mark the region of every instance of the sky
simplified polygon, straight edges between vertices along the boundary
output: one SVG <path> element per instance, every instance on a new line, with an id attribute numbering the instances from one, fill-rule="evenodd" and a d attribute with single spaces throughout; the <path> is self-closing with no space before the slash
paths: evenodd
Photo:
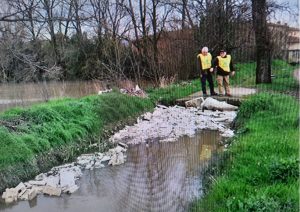
<path id="1" fill-rule="evenodd" d="M 273 22 L 277 22 L 279 21 L 282 23 L 286 23 L 290 26 L 299 28 L 299 22 L 300 24 L 299 15 L 299 10 L 300 0 L 276 0 L 277 3 L 282 4 L 286 4 L 288 5 L 291 12 L 290 13 L 286 11 L 282 12 L 280 11 L 276 11 L 275 17 L 271 17 L 271 21 Z"/>

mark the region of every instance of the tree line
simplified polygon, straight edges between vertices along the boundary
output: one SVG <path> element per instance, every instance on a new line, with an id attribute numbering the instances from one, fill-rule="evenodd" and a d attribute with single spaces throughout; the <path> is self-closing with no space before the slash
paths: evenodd
<path id="1" fill-rule="evenodd" d="M 243 49 L 246 41 L 251 38 L 247 36 L 247 32 L 255 31 L 257 63 L 257 82 L 270 82 L 270 69 L 271 49 L 270 36 L 266 26 L 267 19 L 272 12 L 277 9 L 287 9 L 287 5 L 279 5 L 272 1 L 245 0 L 117 0 L 2 0 L 2 5 L 0 9 L 0 76 L 2 82 L 14 82 L 47 80 L 102 79 L 114 80 L 131 78 L 136 81 L 147 79 L 159 84 L 161 79 L 171 78 L 186 79 L 195 75 L 195 56 L 199 48 L 203 46 L 208 46 L 216 53 L 221 47 L 233 52 Z M 246 33 L 241 36 L 240 31 Z M 253 55 L 248 57 L 253 59 Z"/>

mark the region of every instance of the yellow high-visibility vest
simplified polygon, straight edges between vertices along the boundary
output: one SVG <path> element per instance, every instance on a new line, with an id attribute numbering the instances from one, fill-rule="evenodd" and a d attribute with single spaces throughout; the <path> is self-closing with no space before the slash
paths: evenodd
<path id="1" fill-rule="evenodd" d="M 212 64 L 211 65 L 212 57 L 210 53 L 209 53 L 205 56 L 200 53 L 198 56 L 200 59 L 202 67 L 202 70 L 211 68 Z"/>
<path id="2" fill-rule="evenodd" d="M 229 72 L 230 72 L 230 66 L 231 56 L 229 55 L 226 56 L 228 57 L 224 57 L 224 58 L 220 56 L 217 56 L 219 63 L 219 65 L 224 71 Z"/>

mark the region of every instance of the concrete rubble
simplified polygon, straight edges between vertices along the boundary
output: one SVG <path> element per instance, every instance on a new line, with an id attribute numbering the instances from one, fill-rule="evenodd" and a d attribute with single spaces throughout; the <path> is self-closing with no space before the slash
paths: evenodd
<path id="1" fill-rule="evenodd" d="M 76 182 L 82 175 L 82 170 L 87 169 L 92 170 L 95 168 L 102 168 L 108 165 L 119 165 L 125 162 L 126 157 L 124 154 L 128 147 L 125 143 L 121 143 L 116 147 L 107 151 L 109 152 L 103 153 L 83 154 L 77 158 L 76 162 L 65 164 L 60 166 L 54 167 L 47 173 L 42 173 L 36 176 L 35 179 L 24 183 L 22 182 L 18 184 L 15 188 L 8 188 L 3 192 L 2 197 L 6 203 L 10 203 L 14 202 L 18 200 L 31 200 L 37 197 L 38 194 L 43 194 L 51 196 L 60 196 L 64 193 L 70 194 L 76 192 L 79 188 Z"/>
<path id="2" fill-rule="evenodd" d="M 200 106 L 201 109 L 215 110 L 224 111 L 234 111 L 238 109 L 238 107 L 227 103 L 224 101 L 219 101 L 213 98 L 209 97 L 202 101 L 202 102 Z"/>
<path id="3" fill-rule="evenodd" d="M 185 102 L 185 106 L 188 107 L 193 107 L 203 109 L 213 110 L 224 111 L 234 111 L 238 109 L 238 107 L 227 103 L 224 101 L 220 101 L 213 98 L 209 97 L 205 99 L 203 97 L 199 97 Z"/>
<path id="4" fill-rule="evenodd" d="M 31 200 L 35 198 L 40 194 L 52 196 L 60 196 L 64 193 L 70 194 L 76 192 L 79 188 L 76 182 L 82 175 L 82 170 L 92 170 L 96 168 L 102 168 L 109 165 L 119 165 L 125 162 L 126 158 L 125 153 L 129 144 L 145 143 L 154 138 L 159 138 L 161 142 L 171 142 L 175 141 L 181 136 L 187 135 L 191 137 L 195 135 L 198 130 L 210 129 L 219 131 L 223 137 L 232 137 L 234 134 L 229 126 L 236 116 L 236 111 L 211 111 L 207 110 L 203 112 L 200 108 L 193 108 L 195 107 L 186 108 L 178 106 L 169 107 L 158 105 L 155 109 L 153 113 L 148 112 L 138 118 L 137 123 L 132 126 L 128 126 L 113 135 L 109 140 L 115 143 L 119 143 L 116 147 L 104 153 L 81 154 L 75 162 L 54 167 L 48 172 L 37 175 L 34 180 L 23 183 L 22 182 L 14 188 L 7 188 L 2 197 L 6 203 L 11 203 L 18 200 Z M 203 104 L 208 98 L 200 103 Z"/>
<path id="5" fill-rule="evenodd" d="M 198 130 L 208 129 L 220 131 L 222 137 L 231 137 L 234 135 L 233 131 L 229 127 L 229 126 L 236 116 L 236 111 L 211 111 L 207 110 L 203 112 L 201 109 L 192 107 L 190 108 L 186 108 L 178 106 L 168 107 L 158 105 L 155 109 L 153 113 L 146 113 L 140 117 L 135 125 L 126 127 L 113 135 L 110 139 L 113 142 L 119 142 L 121 141 L 128 144 L 134 144 L 143 143 L 152 138 L 159 138 L 160 142 L 175 141 L 181 136 L 186 135 L 193 137 Z"/>

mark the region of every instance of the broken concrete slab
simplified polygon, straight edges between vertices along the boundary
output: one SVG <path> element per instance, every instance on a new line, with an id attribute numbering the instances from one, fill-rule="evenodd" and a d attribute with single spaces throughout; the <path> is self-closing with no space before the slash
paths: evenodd
<path id="1" fill-rule="evenodd" d="M 231 105 L 225 102 L 216 100 L 216 99 L 209 97 L 208 97 L 200 104 L 201 109 L 215 110 L 224 111 L 234 111 L 238 109 L 238 107 L 233 105 Z M 202 98 L 201 96 L 200 98 Z"/>
<path id="2" fill-rule="evenodd" d="M 24 193 L 24 190 L 26 190 L 26 187 L 24 183 L 22 182 L 18 184 L 15 188 L 17 190 L 18 194 L 23 193 Z"/>
<path id="3" fill-rule="evenodd" d="M 29 201 L 37 197 L 38 192 L 37 191 L 35 188 L 33 188 L 29 190 L 28 193 L 28 199 Z"/>
<path id="4" fill-rule="evenodd" d="M 76 185 L 73 185 L 73 186 L 66 188 L 68 189 L 63 190 L 64 194 L 65 193 L 71 194 L 75 192 L 80 188 Z"/>
<path id="5" fill-rule="evenodd" d="M 54 187 L 58 187 L 59 185 L 59 176 L 57 175 L 55 176 L 49 176 L 43 180 L 46 182 L 46 185 Z"/>
<path id="6" fill-rule="evenodd" d="M 15 201 L 17 201 L 18 197 L 18 190 L 14 188 L 7 188 L 5 191 L 4 193 L 3 191 L 2 198 L 5 199 L 5 203 L 11 203 Z"/>
<path id="7" fill-rule="evenodd" d="M 57 188 L 50 186 L 44 186 L 43 191 L 43 193 L 48 195 L 51 196 L 60 196 L 62 191 L 61 188 Z"/>
<path id="8" fill-rule="evenodd" d="M 63 188 L 67 188 L 71 187 L 75 185 L 75 176 L 74 172 L 68 171 L 64 171 L 60 172 L 60 187 Z"/>
<path id="9" fill-rule="evenodd" d="M 46 183 L 43 179 L 42 181 L 31 180 L 27 182 L 32 185 L 41 186 L 46 185 Z"/>
<path id="10" fill-rule="evenodd" d="M 29 189 L 26 189 L 24 193 L 23 194 L 18 196 L 19 199 L 22 200 L 28 200 Z"/>
<path id="11" fill-rule="evenodd" d="M 188 107 L 192 107 L 199 108 L 201 104 L 204 100 L 202 97 L 198 97 L 198 98 L 193 99 L 185 102 L 185 106 Z"/>
<path id="12" fill-rule="evenodd" d="M 46 174 L 42 173 L 38 175 L 35 177 L 36 182 L 37 181 L 41 181 L 45 179 L 47 177 Z"/>

